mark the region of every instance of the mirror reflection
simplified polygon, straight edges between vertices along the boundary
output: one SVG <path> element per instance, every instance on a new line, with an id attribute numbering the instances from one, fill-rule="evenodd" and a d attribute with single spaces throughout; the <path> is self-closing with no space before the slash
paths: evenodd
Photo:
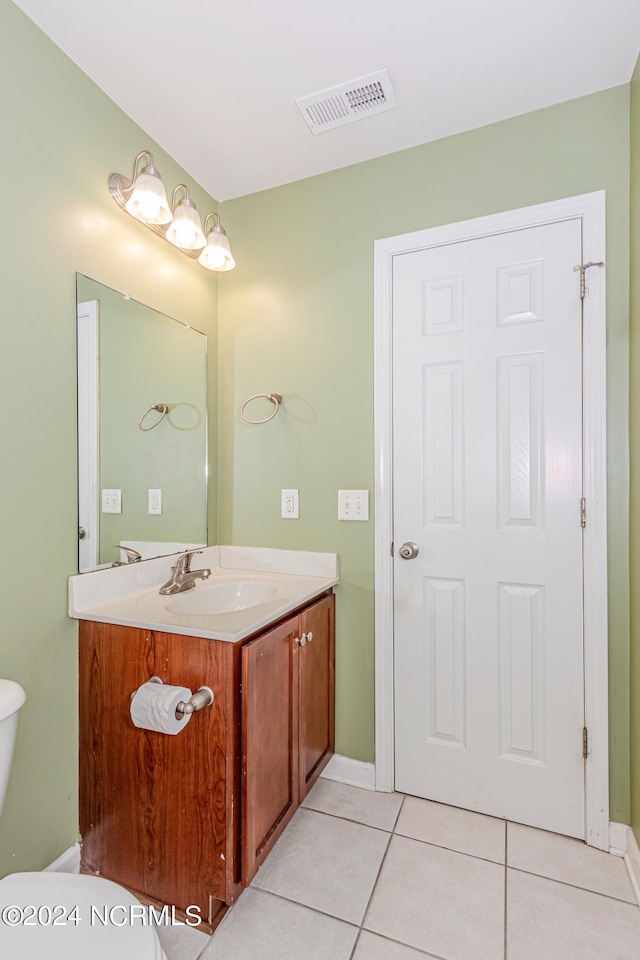
<path id="1" fill-rule="evenodd" d="M 163 555 L 207 542 L 207 496 L 206 335 L 92 279 L 77 274 L 78 372 L 79 565 L 80 573 L 101 565 Z"/>

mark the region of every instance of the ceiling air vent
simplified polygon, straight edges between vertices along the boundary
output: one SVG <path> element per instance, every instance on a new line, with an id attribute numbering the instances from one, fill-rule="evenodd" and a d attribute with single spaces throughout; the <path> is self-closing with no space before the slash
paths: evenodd
<path id="1" fill-rule="evenodd" d="M 388 70 L 386 68 L 377 72 L 300 99 L 295 101 L 309 127 L 314 134 L 353 122 L 393 108 L 397 106 L 397 100 Z"/>

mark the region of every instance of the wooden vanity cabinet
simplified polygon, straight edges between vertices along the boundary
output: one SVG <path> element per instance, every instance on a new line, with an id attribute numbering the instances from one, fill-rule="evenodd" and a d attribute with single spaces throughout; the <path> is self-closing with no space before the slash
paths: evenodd
<path id="1" fill-rule="evenodd" d="M 188 906 L 198 906 L 203 923 L 198 929 L 211 931 L 254 874 L 333 752 L 334 596 L 328 594 L 257 636 L 233 643 L 89 621 L 80 621 L 80 794 L 81 870 L 121 883 L 145 902 L 173 906 L 179 919 Z M 136 728 L 129 717 L 130 694 L 154 674 L 169 684 L 188 686 L 193 691 L 206 684 L 215 692 L 214 704 L 194 714 L 183 730 L 175 736 Z M 312 642 L 295 642 L 312 632 Z"/>
<path id="2" fill-rule="evenodd" d="M 335 597 L 331 595 L 309 607 L 300 614 L 298 637 L 307 637 L 305 645 L 297 645 L 299 666 L 298 719 L 298 735 L 297 739 L 298 755 L 299 801 L 304 799 L 334 752 L 335 684 L 334 668 L 335 664 L 334 637 Z"/>
<path id="3" fill-rule="evenodd" d="M 242 649 L 242 884 L 248 885 L 333 753 L 334 743 L 334 599 L 332 595 L 319 601 L 292 618 L 245 644 Z"/>
<path id="4" fill-rule="evenodd" d="M 206 929 L 215 927 L 217 916 L 239 893 L 239 820 L 233 801 L 238 787 L 239 747 L 237 731 L 238 707 L 239 650 L 232 644 L 109 624 L 80 621 L 80 795 L 81 871 L 98 875 L 124 885 L 143 900 L 175 906 L 179 917 L 190 904 L 198 907 Z M 155 674 L 167 684 L 184 685 L 194 690 L 205 684 L 215 692 L 213 705 L 193 715 L 182 731 L 175 736 L 136 728 L 129 717 L 130 694 Z"/>
<path id="5" fill-rule="evenodd" d="M 298 618 L 293 618 L 245 645 L 242 653 L 242 884 L 248 885 L 294 813 L 299 801 L 297 738 L 298 720 L 298 658 L 296 646 L 298 631 Z"/>

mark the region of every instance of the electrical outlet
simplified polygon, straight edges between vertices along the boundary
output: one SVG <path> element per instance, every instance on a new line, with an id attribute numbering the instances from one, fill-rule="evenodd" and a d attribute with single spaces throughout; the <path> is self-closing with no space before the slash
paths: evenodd
<path id="1" fill-rule="evenodd" d="M 121 498 L 121 489 L 102 489 L 102 513 L 111 513 L 118 514 L 122 513 Z"/>
<path id="2" fill-rule="evenodd" d="M 162 489 L 148 489 L 148 514 L 153 515 L 162 515 Z"/>
<path id="3" fill-rule="evenodd" d="M 368 490 L 338 490 L 338 520 L 363 521 L 369 521 L 369 494 Z"/>
<path id="4" fill-rule="evenodd" d="M 296 489 L 283 489 L 281 492 L 281 517 L 285 519 L 299 519 L 299 491 Z"/>

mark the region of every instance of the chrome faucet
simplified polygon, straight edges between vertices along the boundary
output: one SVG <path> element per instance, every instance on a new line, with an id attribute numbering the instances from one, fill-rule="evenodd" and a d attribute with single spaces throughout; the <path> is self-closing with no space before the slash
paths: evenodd
<path id="1" fill-rule="evenodd" d="M 169 596 L 182 592 L 195 586 L 195 581 L 199 579 L 207 580 L 211 574 L 211 570 L 207 568 L 192 571 L 190 566 L 192 556 L 196 553 L 202 553 L 202 550 L 194 550 L 183 553 L 177 560 L 175 566 L 172 567 L 172 574 L 169 580 L 160 588 L 159 593 L 164 596 Z"/>
<path id="2" fill-rule="evenodd" d="M 136 550 L 132 548 L 121 546 L 119 543 L 118 545 L 113 545 L 113 548 L 120 550 L 126 554 L 126 561 L 115 561 L 110 565 L 113 567 L 126 565 L 132 563 L 142 561 L 142 555 Z"/>

